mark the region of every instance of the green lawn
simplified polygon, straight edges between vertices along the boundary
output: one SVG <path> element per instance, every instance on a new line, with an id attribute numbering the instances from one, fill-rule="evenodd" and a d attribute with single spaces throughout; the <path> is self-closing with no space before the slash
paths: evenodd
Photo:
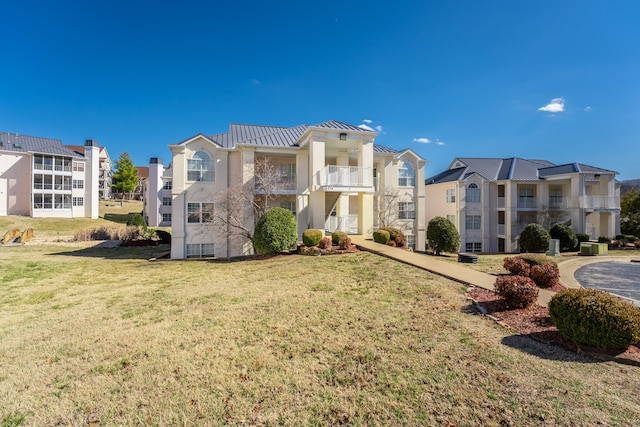
<path id="1" fill-rule="evenodd" d="M 227 263 L 173 261 L 149 262 L 157 249 L 98 249 L 40 245 L 0 248 L 0 418 L 3 425 L 362 425 L 635 425 L 640 418 L 639 368 L 598 361 L 542 344 L 504 329 L 474 312 L 459 284 L 433 276 L 421 270 L 368 253 L 315 257 L 292 255 L 261 260 Z"/>

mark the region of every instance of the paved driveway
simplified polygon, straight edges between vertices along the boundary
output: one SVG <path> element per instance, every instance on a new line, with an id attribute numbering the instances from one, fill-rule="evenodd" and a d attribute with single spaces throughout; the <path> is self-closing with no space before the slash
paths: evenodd
<path id="1" fill-rule="evenodd" d="M 603 261 L 589 264 L 578 268 L 575 273 L 575 277 L 581 285 L 587 288 L 595 288 L 603 290 L 631 301 L 635 306 L 640 306 L 640 263 L 626 261 Z"/>

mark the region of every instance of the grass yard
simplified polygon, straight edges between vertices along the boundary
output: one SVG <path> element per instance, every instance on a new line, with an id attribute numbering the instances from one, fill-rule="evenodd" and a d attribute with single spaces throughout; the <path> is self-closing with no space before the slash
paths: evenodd
<path id="1" fill-rule="evenodd" d="M 598 361 L 542 344 L 512 333 L 475 314 L 459 284 L 429 275 L 421 270 L 367 253 L 319 257 L 283 256 L 270 259 L 229 263 L 187 262 L 148 262 L 155 249 L 88 249 L 40 245 L 0 248 L 0 425 L 290 425 L 636 425 L 640 419 L 640 368 Z"/>

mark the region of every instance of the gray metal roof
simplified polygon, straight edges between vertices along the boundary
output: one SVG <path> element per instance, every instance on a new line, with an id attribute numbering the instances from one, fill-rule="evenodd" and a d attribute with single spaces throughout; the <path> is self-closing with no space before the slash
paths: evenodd
<path id="1" fill-rule="evenodd" d="M 26 153 L 33 153 L 57 155 L 71 157 L 83 157 L 74 151 L 63 146 L 62 141 L 55 139 L 38 137 L 21 135 L 4 132 L 0 132 L 0 150 L 13 152 Z"/>
<path id="2" fill-rule="evenodd" d="M 524 159 L 515 157 L 506 159 L 492 158 L 456 158 L 450 165 L 449 169 L 425 180 L 427 185 L 445 182 L 461 181 L 476 173 L 488 181 L 505 180 L 532 181 L 542 179 L 549 176 L 571 173 L 617 173 L 612 171 L 578 163 L 574 163 L 563 165 L 556 165 L 546 160 L 532 159 Z"/>

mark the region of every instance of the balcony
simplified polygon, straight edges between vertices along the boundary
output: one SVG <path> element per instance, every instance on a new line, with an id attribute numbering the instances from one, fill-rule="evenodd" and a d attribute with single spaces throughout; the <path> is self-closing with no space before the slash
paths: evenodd
<path id="1" fill-rule="evenodd" d="M 332 233 L 338 230 L 344 231 L 350 234 L 358 234 L 358 219 L 357 215 L 348 215 L 346 216 L 329 216 L 325 223 L 325 231 Z"/>
<path id="2" fill-rule="evenodd" d="M 369 167 L 343 166 L 327 165 L 321 173 L 321 183 L 325 191 L 373 191 L 373 182 L 372 169 Z"/>
<path id="3" fill-rule="evenodd" d="M 549 208 L 559 210 L 564 209 L 568 209 L 570 206 L 570 201 L 569 197 L 553 196 L 552 195 L 549 199 Z"/>
<path id="4" fill-rule="evenodd" d="M 537 202 L 536 197 L 518 197 L 517 204 L 517 208 L 520 209 L 536 209 L 537 205 Z"/>
<path id="5" fill-rule="evenodd" d="M 605 211 L 620 210 L 620 201 L 618 197 L 602 196 L 581 196 L 579 200 L 580 208 L 597 211 Z"/>
<path id="6" fill-rule="evenodd" d="M 504 209 L 506 205 L 505 198 L 506 197 L 498 197 L 497 200 L 497 208 L 500 209 Z"/>
<path id="7" fill-rule="evenodd" d="M 506 236 L 506 224 L 497 224 L 497 234 L 501 236 Z"/>

